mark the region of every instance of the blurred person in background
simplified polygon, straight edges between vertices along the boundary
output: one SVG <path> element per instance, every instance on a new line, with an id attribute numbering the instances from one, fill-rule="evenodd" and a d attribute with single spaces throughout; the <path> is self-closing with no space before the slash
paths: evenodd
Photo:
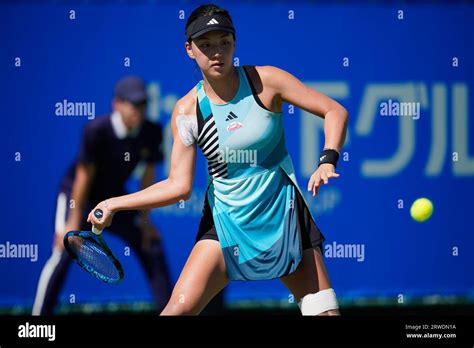
<path id="1" fill-rule="evenodd" d="M 78 157 L 70 167 L 62 181 L 57 199 L 55 218 L 55 230 L 52 254 L 44 266 L 39 279 L 32 315 L 52 315 L 72 259 L 64 249 L 63 237 L 69 230 L 90 230 L 91 226 L 87 221 L 87 215 L 91 208 L 108 197 L 126 194 L 125 184 L 139 163 L 144 163 L 144 169 L 140 184 L 143 189 L 155 183 L 155 164 L 163 159 L 161 151 L 162 131 L 160 126 L 145 119 L 147 100 L 146 86 L 141 78 L 134 76 L 126 76 L 118 81 L 115 87 L 115 93 L 112 103 L 112 113 L 97 118 L 87 124 L 84 129 Z M 118 223 L 108 229 L 112 233 L 121 238 L 136 254 L 148 278 L 158 311 L 162 310 L 170 298 L 172 287 L 159 232 L 151 223 L 149 210 L 124 212 L 116 215 Z"/>

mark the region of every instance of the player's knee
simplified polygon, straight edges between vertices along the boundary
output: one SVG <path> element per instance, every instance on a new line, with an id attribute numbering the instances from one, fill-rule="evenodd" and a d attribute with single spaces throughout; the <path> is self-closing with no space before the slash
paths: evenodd
<path id="1" fill-rule="evenodd" d="M 338 303 L 334 289 L 330 288 L 328 289 L 322 290 L 316 293 L 306 295 L 297 303 L 303 315 L 311 316 L 320 315 L 339 315 L 339 308 Z"/>
<path id="2" fill-rule="evenodd" d="M 170 301 L 161 313 L 160 315 L 165 316 L 180 316 L 193 315 L 197 315 L 199 314 L 194 306 L 184 301 L 173 301 L 173 299 L 170 300 Z"/>
<path id="3" fill-rule="evenodd" d="M 323 312 L 317 315 L 322 316 L 340 316 L 340 314 L 339 310 L 330 310 Z"/>
<path id="4" fill-rule="evenodd" d="M 176 316 L 187 315 L 186 312 L 182 306 L 178 304 L 169 304 L 168 302 L 168 304 L 163 310 L 160 314 L 162 316 Z"/>

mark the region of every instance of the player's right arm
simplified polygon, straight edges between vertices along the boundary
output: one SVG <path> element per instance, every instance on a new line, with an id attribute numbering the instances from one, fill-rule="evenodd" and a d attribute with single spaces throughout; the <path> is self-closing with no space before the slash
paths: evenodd
<path id="1" fill-rule="evenodd" d="M 89 215 L 88 221 L 92 223 L 97 229 L 104 229 L 110 225 L 114 213 L 123 210 L 142 210 L 155 208 L 170 205 L 180 201 L 189 199 L 191 195 L 194 176 L 196 153 L 196 143 L 186 146 L 181 139 L 177 128 L 176 121 L 177 115 L 190 115 L 188 117 L 195 117 L 195 93 L 190 93 L 178 101 L 173 111 L 171 121 L 171 128 L 173 139 L 173 143 L 170 166 L 170 170 L 168 178 L 153 185 L 143 190 L 130 194 L 118 197 L 114 197 L 98 204 Z M 102 209 L 104 213 L 104 217 L 99 222 L 92 212 L 98 208 Z"/>

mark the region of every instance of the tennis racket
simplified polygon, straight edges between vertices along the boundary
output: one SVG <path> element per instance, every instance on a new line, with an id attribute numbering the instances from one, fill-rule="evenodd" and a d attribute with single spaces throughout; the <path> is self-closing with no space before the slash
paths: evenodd
<path id="1" fill-rule="evenodd" d="M 107 245 L 102 235 L 102 230 L 97 230 L 94 225 L 91 231 L 69 231 L 64 237 L 64 244 L 65 248 L 70 255 L 79 265 L 83 269 L 106 283 L 117 284 L 121 282 L 124 276 L 123 268 L 118 260 Z M 97 208 L 94 212 L 94 216 L 99 219 L 103 217 L 103 211 Z"/>

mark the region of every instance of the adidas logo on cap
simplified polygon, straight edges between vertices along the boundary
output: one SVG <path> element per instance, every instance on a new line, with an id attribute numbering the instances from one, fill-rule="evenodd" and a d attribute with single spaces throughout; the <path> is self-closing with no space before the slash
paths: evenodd
<path id="1" fill-rule="evenodd" d="M 216 19 L 213 18 L 206 24 L 209 25 L 219 24 L 219 23 Z"/>

